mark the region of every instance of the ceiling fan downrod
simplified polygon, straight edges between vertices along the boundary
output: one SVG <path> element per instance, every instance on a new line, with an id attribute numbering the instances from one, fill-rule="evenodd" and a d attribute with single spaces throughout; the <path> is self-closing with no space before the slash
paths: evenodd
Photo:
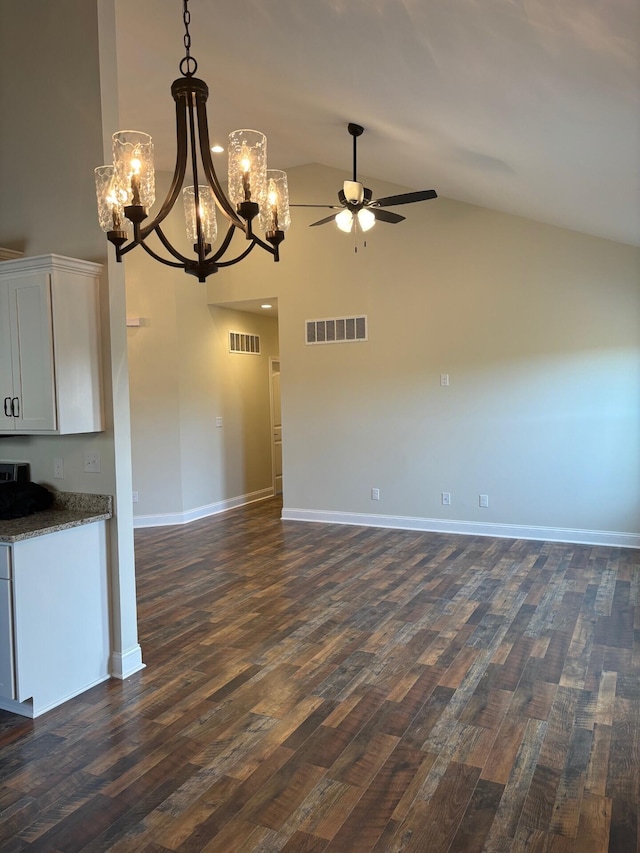
<path id="1" fill-rule="evenodd" d="M 364 128 L 356 123 L 348 123 L 348 131 L 353 138 L 353 182 L 357 182 L 357 138 L 362 135 Z"/>

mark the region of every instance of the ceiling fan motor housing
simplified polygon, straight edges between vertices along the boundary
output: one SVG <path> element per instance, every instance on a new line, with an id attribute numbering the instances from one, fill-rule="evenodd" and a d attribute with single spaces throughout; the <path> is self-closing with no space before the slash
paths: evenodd
<path id="1" fill-rule="evenodd" d="M 344 181 L 343 188 L 344 195 L 348 203 L 357 205 L 362 203 L 364 199 L 364 189 L 362 184 L 357 181 Z"/>

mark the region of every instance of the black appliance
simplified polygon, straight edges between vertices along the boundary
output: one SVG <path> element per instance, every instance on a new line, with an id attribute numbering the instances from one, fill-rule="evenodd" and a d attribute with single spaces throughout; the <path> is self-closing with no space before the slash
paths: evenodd
<path id="1" fill-rule="evenodd" d="M 20 518 L 51 507 L 54 497 L 53 493 L 43 486 L 30 481 L 29 463 L 17 462 L 0 462 L 0 520 L 6 520 Z"/>
<path id="2" fill-rule="evenodd" d="M 0 462 L 0 483 L 18 483 L 23 484 L 29 482 L 30 478 L 30 474 L 29 463 L 25 462 Z"/>

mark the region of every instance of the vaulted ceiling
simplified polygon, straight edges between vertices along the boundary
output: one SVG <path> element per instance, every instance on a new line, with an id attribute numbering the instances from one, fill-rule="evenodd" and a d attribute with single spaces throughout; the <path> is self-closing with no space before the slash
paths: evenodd
<path id="1" fill-rule="evenodd" d="M 358 172 L 411 189 L 435 188 L 440 195 L 627 243 L 640 244 L 640 4 L 635 0 L 290 0 L 190 0 L 192 53 L 210 90 L 208 113 L 212 140 L 225 144 L 228 132 L 240 127 L 258 128 L 268 134 L 269 166 L 276 169 L 316 162 L 351 172 L 351 141 L 345 126 L 352 120 L 367 129 L 359 143 Z M 174 169 L 174 107 L 169 88 L 184 54 L 181 0 L 117 0 L 121 125 L 153 134 L 158 167 Z M 295 200 L 333 203 L 337 187 L 330 185 L 324 199 Z M 226 159 L 222 159 L 219 172 L 226 175 Z"/>

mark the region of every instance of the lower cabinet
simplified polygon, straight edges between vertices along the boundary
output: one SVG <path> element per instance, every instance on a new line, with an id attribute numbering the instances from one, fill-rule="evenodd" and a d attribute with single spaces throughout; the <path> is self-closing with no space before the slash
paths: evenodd
<path id="1" fill-rule="evenodd" d="M 8 584 L 4 589 L 11 606 L 0 612 L 0 630 L 5 632 L 0 639 L 0 708 L 34 718 L 109 678 L 110 629 L 109 624 L 106 525 L 103 520 L 0 546 L 0 584 Z"/>

